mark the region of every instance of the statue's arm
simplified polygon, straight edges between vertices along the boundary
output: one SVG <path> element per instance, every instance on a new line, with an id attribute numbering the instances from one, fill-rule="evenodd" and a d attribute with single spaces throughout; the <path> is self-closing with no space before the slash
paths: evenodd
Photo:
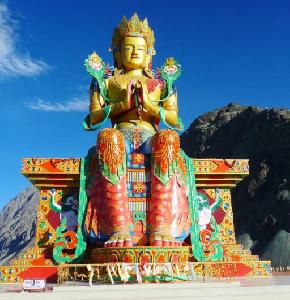
<path id="1" fill-rule="evenodd" d="M 121 114 L 127 110 L 128 110 L 128 108 L 126 109 L 125 103 L 123 102 L 116 102 L 118 103 L 113 103 L 111 107 L 110 118 L 114 118 L 116 116 Z"/>
<path id="2" fill-rule="evenodd" d="M 105 79 L 105 87 L 107 91 L 111 91 L 111 95 L 108 95 L 107 98 L 110 107 L 110 111 L 109 118 L 113 118 L 131 109 L 130 104 L 130 95 L 127 94 L 127 89 L 118 91 L 117 96 L 112 96 L 112 89 L 114 95 L 114 87 L 111 78 Z M 93 87 L 93 89 L 91 84 L 90 92 L 91 106 L 90 104 L 91 110 L 91 122 L 96 122 L 94 124 L 98 123 L 98 122 L 103 120 L 104 116 L 104 108 L 106 104 L 105 100 L 100 93 L 98 87 Z M 109 99 L 112 97 L 112 100 Z"/>
<path id="3" fill-rule="evenodd" d="M 143 104 L 146 111 L 157 119 L 161 119 L 161 109 L 163 110 L 164 120 L 168 125 L 175 126 L 173 127 L 178 126 L 178 121 L 179 123 L 178 116 L 177 95 L 177 93 L 172 94 L 164 101 L 158 104 L 158 103 L 159 102 L 150 100 L 150 98 L 147 91 L 147 89 L 143 89 L 143 98 L 144 104 Z M 162 90 L 157 90 L 156 88 L 156 93 L 151 98 L 160 99 L 162 94 Z"/>
<path id="4" fill-rule="evenodd" d="M 172 94 L 168 99 L 161 104 L 163 109 L 164 113 L 165 122 L 170 125 L 173 126 L 178 126 L 178 111 L 177 100 L 177 96 L 176 94 Z M 158 119 L 160 119 L 161 107 L 153 102 L 149 100 L 146 104 L 146 111 L 153 116 Z"/>
<path id="5" fill-rule="evenodd" d="M 105 101 L 101 94 L 97 84 L 93 81 L 90 88 L 90 119 L 92 124 L 94 125 L 104 120 L 105 115 L 104 108 L 106 105 Z M 110 113 L 109 117 L 112 118 L 127 110 L 125 103 L 121 101 L 122 102 L 110 102 L 111 110 L 110 108 Z M 105 83 L 107 90 L 108 88 L 108 80 L 106 80 Z"/>
<path id="6" fill-rule="evenodd" d="M 92 82 L 89 93 L 90 95 L 90 123 L 94 125 L 100 122 L 104 119 L 104 110 L 105 102 L 98 89 L 97 86 L 95 86 Z"/>
<path id="7" fill-rule="evenodd" d="M 170 95 L 168 99 L 162 103 L 164 104 L 162 105 L 165 113 L 165 122 L 172 126 L 177 126 L 179 125 L 178 116 L 177 94 L 178 93 L 173 93 L 175 94 Z"/>

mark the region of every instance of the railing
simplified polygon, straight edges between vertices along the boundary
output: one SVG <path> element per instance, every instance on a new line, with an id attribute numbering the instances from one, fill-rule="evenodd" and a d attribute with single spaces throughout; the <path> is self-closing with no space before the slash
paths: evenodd
<path id="1" fill-rule="evenodd" d="M 290 266 L 272 266 L 272 271 L 275 272 L 289 272 L 290 274 Z"/>
<path id="2" fill-rule="evenodd" d="M 90 286 L 95 282 L 110 282 L 111 284 L 120 283 L 136 282 L 140 283 L 155 282 L 199 281 L 205 281 L 211 278 L 222 279 L 228 282 L 235 280 L 236 274 L 236 263 L 230 262 L 190 263 L 148 263 L 144 264 L 118 263 L 92 264 L 74 264 L 58 265 L 58 285 L 68 281 L 77 282 L 88 282 Z"/>

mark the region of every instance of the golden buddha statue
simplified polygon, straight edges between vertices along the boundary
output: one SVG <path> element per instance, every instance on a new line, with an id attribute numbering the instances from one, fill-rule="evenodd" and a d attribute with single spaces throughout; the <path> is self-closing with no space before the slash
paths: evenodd
<path id="1" fill-rule="evenodd" d="M 155 84 L 152 72 L 149 68 L 155 51 L 153 47 L 154 43 L 154 33 L 148 26 L 146 18 L 144 22 L 140 22 L 136 13 L 126 25 L 126 19 L 115 29 L 112 41 L 112 46 L 115 62 L 116 69 L 113 75 L 104 82 L 112 105 L 110 115 L 113 125 L 117 124 L 119 128 L 126 128 L 134 126 L 138 126 L 149 130 L 156 131 L 156 120 L 160 120 L 160 110 L 159 101 L 162 97 L 163 93 L 163 84 Z M 105 104 L 103 97 L 95 90 L 91 89 L 90 98 L 90 114 L 91 124 L 96 124 L 103 120 L 104 116 L 103 108 Z M 173 126 L 178 126 L 178 116 L 177 99 L 176 94 L 172 93 L 163 103 L 163 108 L 165 112 L 165 119 L 167 123 Z M 140 93 L 142 101 L 136 105 L 135 101 L 131 101 L 133 93 Z M 135 21 L 138 24 L 133 32 L 130 32 L 131 28 L 129 28 Z M 148 85 L 151 86 L 148 92 Z M 125 22 L 125 30 L 123 27 Z"/>
<path id="2" fill-rule="evenodd" d="M 88 189 L 89 203 L 87 211 L 86 228 L 88 232 L 103 240 L 105 247 L 127 247 L 135 244 L 131 227 L 132 222 L 128 206 L 128 180 L 126 173 L 128 159 L 136 160 L 140 155 L 151 155 L 151 167 L 149 208 L 146 215 L 147 225 L 148 243 L 152 246 L 179 246 L 190 232 L 190 221 L 187 196 L 188 191 L 186 180 L 187 172 L 184 160 L 181 154 L 179 136 L 173 129 L 181 129 L 182 125 L 178 117 L 177 95 L 172 86 L 173 82 L 180 74 L 180 66 L 173 58 L 169 58 L 161 69 L 159 77 L 155 75 L 151 69 L 152 57 L 155 53 L 154 46 L 154 34 L 148 25 L 147 19 L 140 21 L 136 13 L 129 21 L 124 17 L 119 25 L 114 31 L 112 41 L 112 49 L 114 60 L 114 71 L 108 75 L 105 64 L 97 54 L 93 53 L 85 63 L 88 72 L 94 77 L 90 89 L 90 113 L 86 120 L 85 127 L 89 130 L 102 124 L 107 118 L 111 119 L 113 128 L 107 128 L 100 131 L 97 139 L 96 154 L 97 160 L 95 173 Z M 157 130 L 160 121 L 164 122 L 170 129 Z"/>

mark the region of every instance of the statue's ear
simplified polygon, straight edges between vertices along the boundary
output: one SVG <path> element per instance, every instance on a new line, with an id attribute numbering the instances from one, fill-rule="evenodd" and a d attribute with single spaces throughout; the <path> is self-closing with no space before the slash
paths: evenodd
<path id="1" fill-rule="evenodd" d="M 118 50 L 114 52 L 114 67 L 118 69 L 121 69 L 122 67 L 121 56 L 121 52 Z"/>
<path id="2" fill-rule="evenodd" d="M 152 55 L 148 54 L 147 53 L 145 63 L 145 67 L 146 69 L 150 69 L 151 71 L 152 67 Z"/>
<path id="3" fill-rule="evenodd" d="M 145 67 L 146 69 L 151 71 L 152 69 L 152 58 L 156 53 L 156 52 L 154 48 L 151 48 L 147 50 L 146 61 L 146 65 Z"/>
<path id="4" fill-rule="evenodd" d="M 148 77 L 153 78 L 154 76 L 153 72 L 152 71 L 152 56 L 149 54 L 147 54 L 145 62 L 144 72 Z"/>

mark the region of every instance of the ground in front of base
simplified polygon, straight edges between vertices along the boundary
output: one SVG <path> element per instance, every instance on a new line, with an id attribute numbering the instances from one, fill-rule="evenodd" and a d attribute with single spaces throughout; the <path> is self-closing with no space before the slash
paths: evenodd
<path id="1" fill-rule="evenodd" d="M 92 287 L 82 284 L 77 284 L 69 283 L 59 286 L 54 286 L 52 290 L 44 292 L 15 292 L 22 287 L 13 285 L 0 285 L 0 300 L 5 299 L 9 300 L 18 299 L 27 299 L 31 300 L 35 299 L 66 300 L 87 300 L 91 299 L 114 300 L 136 300 L 163 300 L 180 299 L 185 300 L 190 299 L 215 300 L 224 299 L 222 300 L 232 299 L 237 300 L 241 299 L 270 300 L 279 300 L 290 299 L 290 276 L 273 276 L 275 277 L 255 278 L 257 279 L 240 278 L 230 282 L 214 280 L 199 281 L 187 283 L 146 284 L 120 284 L 116 285 L 102 284 L 104 285 L 96 284 Z"/>

